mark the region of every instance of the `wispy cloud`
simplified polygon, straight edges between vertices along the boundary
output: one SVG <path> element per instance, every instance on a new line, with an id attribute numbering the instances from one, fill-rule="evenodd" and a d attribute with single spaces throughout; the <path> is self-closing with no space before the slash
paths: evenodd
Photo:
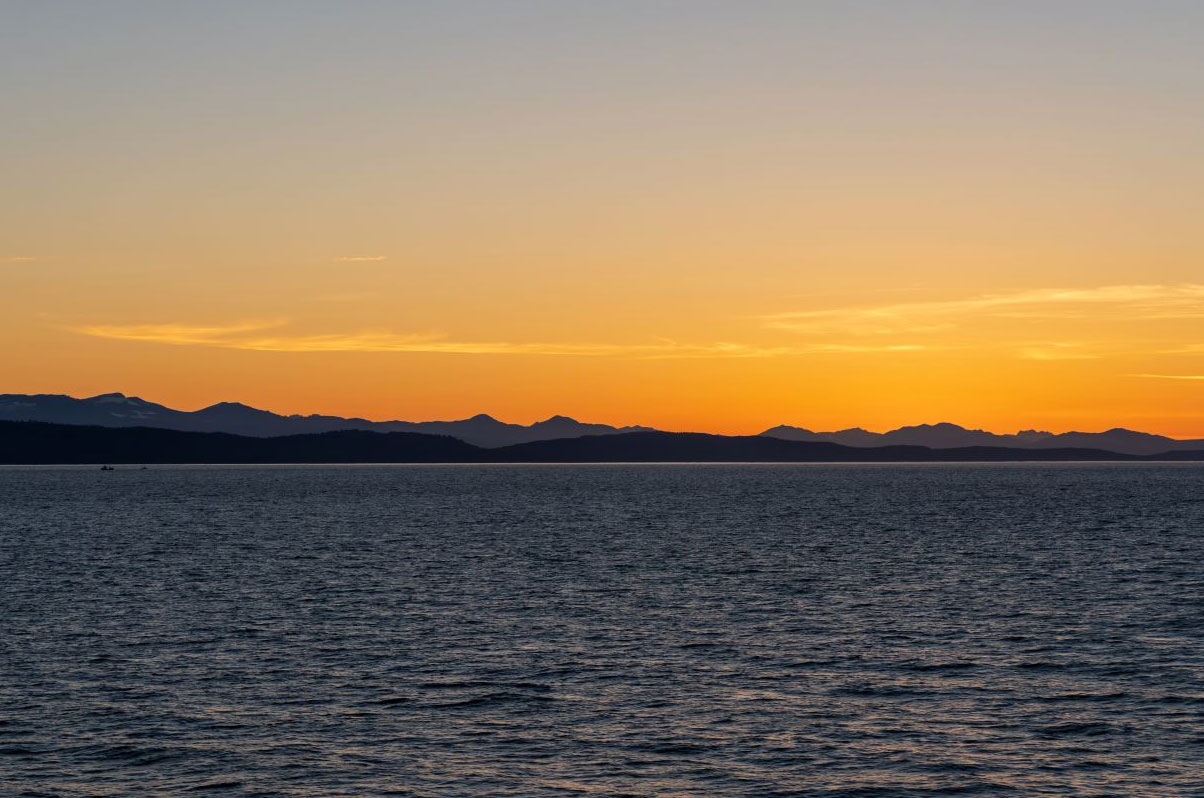
<path id="1" fill-rule="evenodd" d="M 1195 381 L 1204 381 L 1204 375 L 1178 375 L 1156 374 L 1132 374 L 1133 377 L 1172 380 Z"/>
<path id="2" fill-rule="evenodd" d="M 692 344 L 667 342 L 662 345 L 655 345 L 627 347 L 628 354 L 638 354 L 631 350 L 642 348 L 648 351 L 642 356 L 649 359 L 670 358 L 759 358 L 810 355 L 843 354 L 867 354 L 916 353 L 943 348 L 916 344 L 860 345 L 836 344 L 820 344 L 777 346 L 760 346 L 736 343 Z"/>
<path id="3" fill-rule="evenodd" d="M 976 296 L 951 300 L 850 307 L 782 313 L 763 316 L 762 321 L 771 328 L 800 333 L 835 333 L 861 335 L 940 332 L 958 327 L 969 319 L 985 317 L 1020 319 L 1073 319 L 1099 316 L 1102 311 L 1126 320 L 1150 320 L 1204 318 L 1204 285 L 1197 284 L 1117 285 L 1083 289 L 1041 289 Z"/>
<path id="4" fill-rule="evenodd" d="M 379 255 L 366 256 L 362 255 L 356 256 L 339 256 L 332 259 L 336 262 L 378 262 L 387 260 L 387 256 Z"/>
<path id="5" fill-rule="evenodd" d="M 7 256 L 5 257 L 0 257 L 0 262 L 9 263 L 18 263 L 37 262 L 45 259 L 37 256 Z"/>
<path id="6" fill-rule="evenodd" d="M 113 339 L 183 345 L 210 345 L 221 346 L 245 333 L 256 332 L 283 325 L 285 320 L 270 321 L 252 321 L 226 325 L 143 324 L 125 325 L 88 325 L 69 328 L 76 332 L 95 337 Z"/>
<path id="7" fill-rule="evenodd" d="M 285 321 L 255 321 L 222 326 L 202 326 L 175 324 L 91 325 L 72 328 L 75 332 L 102 338 L 173 345 L 197 345 L 242 350 L 276 352 L 371 352 L 608 357 L 625 357 L 649 359 L 686 358 L 762 358 L 814 354 L 859 353 L 904 353 L 924 351 L 930 347 L 915 344 L 863 345 L 827 344 L 784 346 L 764 346 L 732 342 L 690 343 L 666 339 L 636 344 L 476 341 L 451 340 L 435 333 L 401 333 L 379 330 L 321 334 L 273 334 Z"/>
<path id="8" fill-rule="evenodd" d="M 1023 344 L 1017 347 L 1016 354 L 1025 359 L 1046 361 L 1099 359 L 1105 355 L 1105 349 L 1102 345 L 1094 343 L 1049 341 L 1037 343 Z"/>

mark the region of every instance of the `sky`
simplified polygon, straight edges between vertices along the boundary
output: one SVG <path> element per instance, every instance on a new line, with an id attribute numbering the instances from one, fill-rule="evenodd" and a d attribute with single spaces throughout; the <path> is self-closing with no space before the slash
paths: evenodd
<path id="1" fill-rule="evenodd" d="M 752 434 L 772 425 L 880 429 L 941 420 L 999 431 L 1134 428 L 1182 437 L 1204 436 L 1204 47 L 1204 3 L 1191 1 L 714 0 L 198 0 L 194 2 L 2 0 L 0 21 L 0 392 L 88 395 L 119 390 L 186 410 L 233 399 L 276 411 L 422 420 L 488 414 L 523 424 L 560 413 L 590 421 Z"/>

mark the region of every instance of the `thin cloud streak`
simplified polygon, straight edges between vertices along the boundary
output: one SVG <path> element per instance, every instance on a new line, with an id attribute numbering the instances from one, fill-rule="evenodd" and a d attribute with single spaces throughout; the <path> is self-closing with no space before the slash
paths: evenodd
<path id="1" fill-rule="evenodd" d="M 1082 360 L 1090 360 L 1103 358 L 1104 354 L 1100 349 L 1101 344 L 1095 343 L 1071 342 L 1059 342 L 1047 341 L 1047 342 L 1024 344 L 1015 351 L 1018 356 L 1025 359 L 1043 361 Z M 1089 351 L 1092 347 L 1096 351 Z"/>
<path id="2" fill-rule="evenodd" d="M 969 318 L 986 316 L 1017 319 L 1071 319 L 1098 316 L 1101 309 L 1107 309 L 1129 320 L 1159 320 L 1199 318 L 1204 315 L 1204 285 L 1197 284 L 1153 285 L 1118 285 L 1084 289 L 1039 289 L 943 301 L 899 303 L 867 307 L 852 307 L 773 314 L 759 317 L 770 328 L 800 333 L 838 333 L 864 335 L 937 332 L 954 328 Z"/>
<path id="3" fill-rule="evenodd" d="M 1204 381 L 1204 375 L 1177 375 L 1155 374 L 1132 374 L 1133 377 L 1159 379 L 1189 381 Z"/>
<path id="4" fill-rule="evenodd" d="M 760 358 L 817 354 L 858 353 L 909 353 L 925 351 L 933 348 L 917 344 L 864 345 L 822 344 L 795 346 L 762 346 L 730 342 L 697 344 L 666 340 L 645 344 L 564 343 L 448 340 L 438 334 L 403 334 L 386 331 L 369 331 L 308 335 L 266 335 L 264 331 L 283 326 L 284 321 L 248 322 L 224 326 L 196 326 L 176 324 L 94 325 L 69 328 L 76 332 L 99 338 L 174 345 L 194 345 L 253 351 L 309 353 L 334 352 L 353 352 L 622 357 L 649 359 L 690 358 Z"/>
<path id="5" fill-rule="evenodd" d="M 387 260 L 387 256 L 377 255 L 375 256 L 340 256 L 333 259 L 336 262 L 378 262 Z"/>
<path id="6" fill-rule="evenodd" d="M 17 263 L 38 262 L 44 260 L 44 258 L 33 256 L 8 256 L 6 257 L 0 258 L 0 262 L 9 263 Z"/>
<path id="7" fill-rule="evenodd" d="M 285 324 L 284 320 L 270 321 L 252 321 L 220 326 L 202 326 L 175 324 L 105 325 L 91 325 L 67 328 L 71 331 L 94 337 L 123 340 L 184 345 L 218 345 L 241 333 L 255 332 Z"/>

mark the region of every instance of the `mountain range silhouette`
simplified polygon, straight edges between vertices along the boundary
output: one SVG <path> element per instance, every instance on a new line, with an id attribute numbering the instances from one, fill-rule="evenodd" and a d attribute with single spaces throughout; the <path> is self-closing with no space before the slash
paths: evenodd
<path id="1" fill-rule="evenodd" d="M 1145 455 L 1171 451 L 1184 451 L 1204 448 L 1203 439 L 1180 440 L 1158 435 L 1119 428 L 1114 428 L 1101 432 L 1073 432 L 1056 433 L 1034 430 L 1025 430 L 1012 434 L 999 434 L 977 429 L 967 429 L 951 423 L 937 423 L 902 427 L 885 433 L 877 433 L 858 428 L 829 432 L 814 432 L 798 427 L 780 426 L 764 431 L 762 435 L 795 441 L 828 442 L 857 447 L 877 447 L 893 445 L 915 445 L 936 448 L 952 448 L 972 446 L 986 446 L 1028 449 L 1091 448 L 1127 454 Z"/>
<path id="2" fill-rule="evenodd" d="M 52 394 L 0 394 L 0 421 L 22 421 L 115 428 L 142 427 L 181 432 L 221 433 L 254 438 L 275 438 L 337 432 L 409 433 L 430 436 L 446 436 L 474 447 L 490 449 L 589 437 L 628 436 L 634 433 L 667 433 L 647 427 L 584 423 L 560 414 L 530 425 L 509 424 L 484 414 L 456 421 L 379 421 L 324 415 L 282 415 L 236 402 L 223 402 L 195 411 L 182 411 L 119 392 L 83 398 Z M 776 426 L 755 436 L 703 436 L 711 439 L 744 440 L 748 438 L 772 439 L 795 443 L 834 444 L 847 448 L 919 447 L 946 450 L 980 447 L 1024 450 L 1029 452 L 1078 449 L 1137 456 L 1204 450 L 1204 440 L 1182 440 L 1119 428 L 1098 432 L 1052 433 L 1028 429 L 1014 434 L 1001 434 L 945 423 L 905 426 L 882 434 L 858 428 L 829 432 L 817 432 L 795 426 Z M 577 445 L 578 450 L 600 451 L 606 445 L 593 441 Z M 756 451 L 771 452 L 772 442 Z M 557 449 L 555 445 L 527 453 Z"/>
<path id="3" fill-rule="evenodd" d="M 527 426 L 501 422 L 484 413 L 463 420 L 418 422 L 402 421 L 377 421 L 322 415 L 281 415 L 236 402 L 221 402 L 196 411 L 182 411 L 120 393 L 110 393 L 86 398 L 49 394 L 0 394 L 0 420 L 29 421 L 114 427 L 140 426 L 194 432 L 219 432 L 256 437 L 268 437 L 349 430 L 384 432 L 409 432 L 451 436 L 474 445 L 488 448 L 541 440 L 653 430 L 646 427 L 614 427 L 609 425 L 584 423 L 559 415 Z"/>

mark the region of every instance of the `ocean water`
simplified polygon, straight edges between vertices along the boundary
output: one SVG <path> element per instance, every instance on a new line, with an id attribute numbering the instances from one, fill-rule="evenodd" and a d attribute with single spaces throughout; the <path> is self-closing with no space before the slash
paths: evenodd
<path id="1" fill-rule="evenodd" d="M 90 468 L 0 469 L 0 794 L 7 796 L 794 796 L 1204 796 L 1204 465 L 998 465 L 167 467 L 103 472 Z"/>

